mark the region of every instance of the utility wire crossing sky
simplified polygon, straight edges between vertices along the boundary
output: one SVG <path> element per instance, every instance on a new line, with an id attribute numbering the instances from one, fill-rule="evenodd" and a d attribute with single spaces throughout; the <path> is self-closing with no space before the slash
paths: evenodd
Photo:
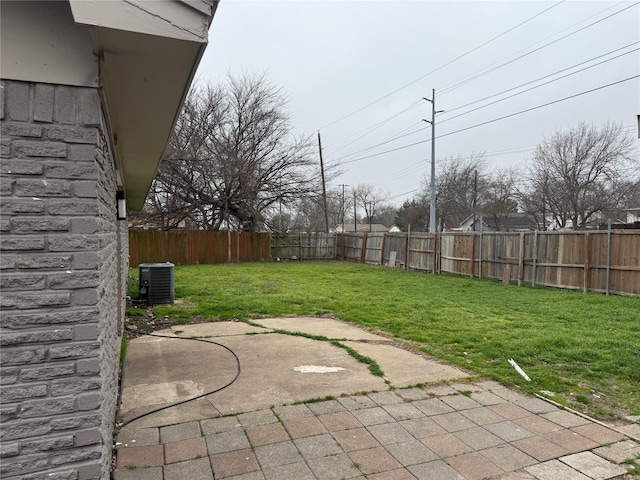
<path id="1" fill-rule="evenodd" d="M 209 36 L 210 43 L 197 74 L 198 82 L 225 82 L 227 75 L 262 74 L 286 95 L 295 132 L 311 136 L 321 131 L 325 166 L 340 166 L 342 173 L 328 186 L 370 184 L 390 193 L 390 202 L 396 206 L 420 192 L 430 170 L 431 127 L 422 120 L 431 118 L 431 91 L 436 90 L 436 109 L 445 111 L 436 116 L 436 162 L 446 157 L 470 157 L 484 152 L 489 168 L 521 168 L 530 160 L 536 145 L 559 130 L 566 130 L 583 121 L 599 125 L 609 120 L 622 124 L 630 135 L 637 137 L 636 115 L 640 114 L 640 2 L 617 1 L 473 1 L 225 1 L 220 2 Z M 640 157 L 640 141 L 635 142 L 635 156 Z"/>

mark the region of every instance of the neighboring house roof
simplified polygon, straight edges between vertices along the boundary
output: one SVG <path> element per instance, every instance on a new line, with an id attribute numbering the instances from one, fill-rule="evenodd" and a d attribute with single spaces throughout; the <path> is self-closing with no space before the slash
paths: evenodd
<path id="1" fill-rule="evenodd" d="M 475 217 L 476 229 L 479 229 L 480 222 L 482 221 L 483 228 L 494 230 L 507 231 L 523 231 L 534 230 L 537 228 L 537 224 L 532 218 L 525 214 L 515 213 L 496 216 L 478 215 Z M 474 223 L 474 217 L 470 216 L 461 223 L 462 227 L 472 228 Z"/>
<path id="2" fill-rule="evenodd" d="M 69 0 L 65 2 L 38 2 L 39 9 L 23 9 L 20 2 L 2 2 L 2 78 L 45 83 L 93 87 L 99 86 L 107 117 L 108 129 L 120 175 L 120 182 L 125 188 L 128 207 L 133 210 L 141 209 L 207 43 L 208 31 L 218 0 L 184 0 L 162 1 L 128 0 Z M 63 16 L 67 27 L 53 39 L 49 25 L 60 20 L 61 7 L 71 12 Z M 11 16 L 4 15 L 10 8 Z"/>

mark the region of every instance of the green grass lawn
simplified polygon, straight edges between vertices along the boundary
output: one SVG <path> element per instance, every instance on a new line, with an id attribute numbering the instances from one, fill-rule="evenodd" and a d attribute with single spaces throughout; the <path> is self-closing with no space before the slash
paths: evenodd
<path id="1" fill-rule="evenodd" d="M 517 385 L 531 393 L 545 392 L 551 398 L 600 418 L 611 418 L 624 414 L 640 415 L 640 299 L 544 288 L 519 287 L 492 281 L 402 271 L 388 268 L 336 263 L 283 262 L 175 267 L 175 297 L 183 301 L 173 306 L 154 307 L 155 316 L 170 316 L 177 323 L 231 319 L 246 319 L 290 315 L 329 315 L 406 340 L 424 352 L 465 368 L 479 376 L 492 378 L 508 385 Z M 531 378 L 531 382 L 524 381 L 507 361 L 513 357 Z"/>

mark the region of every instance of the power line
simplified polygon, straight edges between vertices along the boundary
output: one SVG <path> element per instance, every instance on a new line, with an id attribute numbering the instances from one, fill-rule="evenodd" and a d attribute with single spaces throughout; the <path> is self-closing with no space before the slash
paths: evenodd
<path id="1" fill-rule="evenodd" d="M 636 41 L 608 52 L 578 63 L 557 71 L 522 84 L 492 95 L 479 99 L 457 107 L 448 108 L 447 113 L 449 113 L 460 109 L 480 102 L 511 91 L 525 86 L 571 69 L 611 54 L 637 44 L 640 43 L 640 41 Z"/>
<path id="2" fill-rule="evenodd" d="M 333 160 L 338 163 L 339 161 L 353 156 L 373 149 L 391 142 L 419 132 L 430 127 L 424 127 L 412 132 L 407 133 L 403 134 L 404 131 L 409 130 L 417 126 L 422 125 L 422 122 L 418 122 L 398 133 L 388 139 L 371 146 L 343 156 Z M 348 163 L 347 161 L 342 163 Z"/>
<path id="3" fill-rule="evenodd" d="M 447 113 L 454 111 L 509 92 L 544 79 L 558 74 L 576 67 L 611 54 L 637 44 L 640 42 L 633 42 L 627 45 L 589 59 L 549 74 L 519 85 L 461 106 L 455 107 L 447 110 Z M 438 123 L 443 123 L 456 118 L 486 107 L 514 97 L 527 92 L 578 73 L 637 51 L 640 50 L 638 48 L 619 55 L 568 74 L 514 94 L 468 111 L 455 116 L 443 119 Z M 422 124 L 418 121 L 417 123 L 405 129 L 397 134 L 386 140 L 344 156 L 338 158 L 333 161 L 336 162 L 373 149 L 391 142 L 420 132 L 430 127 L 424 127 L 412 132 L 402 134 L 403 132 Z"/>
<path id="4" fill-rule="evenodd" d="M 567 97 L 533 107 L 511 114 L 500 117 L 495 119 L 480 123 L 441 135 L 435 138 L 440 138 L 452 135 L 464 131 L 495 122 L 501 120 L 525 113 L 554 104 L 586 94 L 590 93 L 612 86 L 638 78 L 640 78 L 640 75 L 637 75 L 592 89 L 575 94 Z"/>
<path id="5" fill-rule="evenodd" d="M 461 55 L 408 83 L 389 93 L 350 113 L 341 117 L 319 128 L 323 129 L 329 127 L 346 119 L 366 109 L 396 93 L 414 84 L 428 76 L 463 58 L 523 25 L 563 3 L 566 0 L 560 0 L 560 1 L 509 29 Z"/>
<path id="6" fill-rule="evenodd" d="M 388 153 L 390 153 L 404 149 L 431 141 L 431 139 L 427 139 L 429 140 L 425 140 L 419 141 L 414 143 L 399 147 L 363 157 L 358 158 L 349 160 L 341 163 L 338 162 L 334 165 L 342 165 L 352 163 L 370 158 L 382 155 Z"/>
<path id="7" fill-rule="evenodd" d="M 389 200 L 390 200 L 406 195 L 417 192 L 421 190 L 421 186 L 417 188 L 406 192 L 389 197 L 388 196 Z"/>
<path id="8" fill-rule="evenodd" d="M 472 81 L 477 79 L 514 62 L 541 50 L 560 41 L 606 20 L 628 9 L 638 5 L 640 2 L 635 3 L 609 15 L 576 30 L 531 51 L 483 72 L 461 81 L 450 86 L 443 87 L 440 91 L 443 95 Z"/>
<path id="9" fill-rule="evenodd" d="M 554 79 L 513 94 L 467 111 L 440 121 L 442 123 L 468 114 L 484 108 L 512 98 L 541 87 L 568 77 L 608 62 L 637 51 L 640 50 L 640 47 L 611 58 L 583 68 Z M 521 85 L 470 103 L 464 106 L 468 106 L 479 102 L 505 93 L 513 90 L 556 74 L 577 66 L 575 65 L 559 71 Z M 465 107 L 463 106 L 448 110 L 451 111 Z M 635 42 L 635 44 L 640 43 L 640 42 Z"/>
<path id="10" fill-rule="evenodd" d="M 381 185 L 397 180 L 418 170 L 424 166 L 424 162 L 428 162 L 427 158 L 422 160 L 411 165 L 405 169 L 385 178 L 384 180 L 377 183 Z M 513 154 L 521 152 L 530 151 L 534 149 L 536 145 L 532 145 L 528 146 L 518 147 L 492 152 L 486 152 L 482 153 L 482 157 L 490 157 Z M 474 158 L 478 155 L 469 155 L 465 156 L 458 156 L 457 159 L 464 160 Z M 447 157 L 441 157 L 437 159 L 439 163 Z"/>
<path id="11" fill-rule="evenodd" d="M 630 44 L 611 51 L 550 74 L 484 98 L 452 109 L 448 109 L 448 113 L 494 97 L 522 87 L 584 64 L 636 44 L 640 42 L 633 42 Z M 527 92 L 537 88 L 562 79 L 572 75 L 636 51 L 637 49 L 631 51 L 558 78 L 488 104 L 458 115 L 440 121 L 445 122 L 466 114 Z M 397 135 L 389 139 L 374 145 L 340 157 L 333 162 L 335 162 L 360 154 L 404 137 L 420 132 L 425 129 L 421 129 L 402 135 Z M 535 50 L 502 65 L 503 66 L 558 41 L 596 24 L 640 3 L 636 3 L 588 25 L 574 32 L 568 34 Z M 406 109 L 374 126 L 372 130 L 366 134 L 361 136 L 338 149 L 341 149 L 372 132 L 394 118 L 416 106 L 416 102 Z M 493 70 L 500 68 L 500 65 Z M 451 90 L 456 87 L 450 87 Z"/>
<path id="12" fill-rule="evenodd" d="M 347 141 L 351 137 L 358 135 L 355 139 L 349 141 L 343 145 L 332 150 L 334 153 L 346 147 L 363 138 L 389 122 L 394 119 L 410 110 L 420 104 L 420 101 L 416 101 L 408 107 L 396 114 L 386 118 L 379 122 L 371 126 L 365 128 L 355 133 L 344 138 L 343 141 Z M 339 145 L 342 142 L 338 142 Z"/>
<path id="13" fill-rule="evenodd" d="M 482 153 L 483 157 L 489 157 L 512 154 L 520 152 L 531 151 L 535 149 L 538 145 L 530 145 L 528 146 L 516 147 L 508 149 L 491 152 Z M 387 178 L 381 182 L 377 182 L 376 185 L 381 185 L 397 179 L 422 167 L 424 162 L 428 162 L 428 159 L 424 159 L 401 171 L 406 173 L 399 172 L 395 175 Z M 389 199 L 394 199 L 421 190 L 421 187 L 398 194 L 390 196 Z M 627 125 L 622 127 L 623 131 L 637 130 L 637 125 Z M 463 160 L 473 158 L 477 155 L 473 154 L 471 155 L 455 157 Z M 437 160 L 442 161 L 446 158 L 442 157 Z"/>
<path id="14" fill-rule="evenodd" d="M 606 88 L 635 79 L 640 77 L 640 75 L 637 75 L 604 85 L 550 102 L 532 107 L 524 110 L 500 117 L 447 133 L 439 135 L 435 138 L 441 138 L 488 124 L 535 110 L 541 108 L 574 98 Z M 431 139 L 423 140 L 392 149 L 343 162 L 340 164 L 347 164 L 352 163 L 401 150 L 429 142 Z M 337 165 L 338 163 L 333 164 Z"/>

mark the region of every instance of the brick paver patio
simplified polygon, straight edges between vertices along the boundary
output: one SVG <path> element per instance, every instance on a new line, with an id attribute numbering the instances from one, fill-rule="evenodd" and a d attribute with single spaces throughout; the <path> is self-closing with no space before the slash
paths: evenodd
<path id="1" fill-rule="evenodd" d="M 392 391 L 345 397 L 303 405 L 279 406 L 269 409 L 157 428 L 136 428 L 134 422 L 118 434 L 115 480 L 197 479 L 264 480 L 416 479 L 421 480 L 528 479 L 539 480 L 563 478 L 588 479 L 625 478 L 624 461 L 640 455 L 640 445 L 619 432 L 535 398 L 505 388 L 493 381 Z"/>

